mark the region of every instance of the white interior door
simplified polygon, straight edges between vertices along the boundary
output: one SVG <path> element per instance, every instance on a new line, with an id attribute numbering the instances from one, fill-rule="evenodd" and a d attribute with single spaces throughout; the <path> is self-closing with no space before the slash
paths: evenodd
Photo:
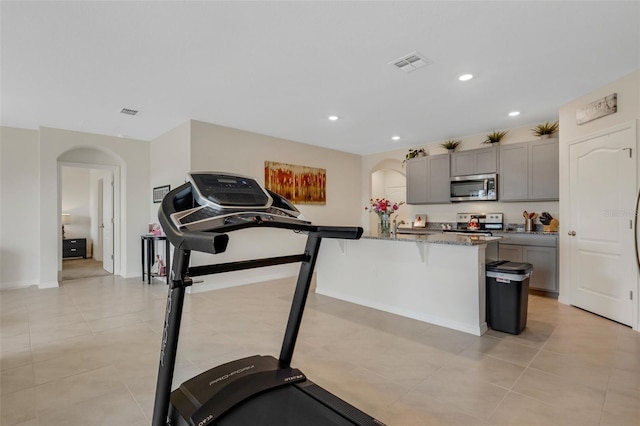
<path id="1" fill-rule="evenodd" d="M 98 205 L 97 210 L 97 236 L 95 244 L 94 244 L 92 256 L 94 260 L 102 262 L 103 256 L 103 220 L 103 196 L 104 178 L 97 179 L 97 201 Z"/>
<path id="2" fill-rule="evenodd" d="M 114 227 L 113 200 L 113 175 L 109 174 L 104 180 L 102 187 L 102 222 L 100 226 L 102 237 L 102 254 L 103 268 L 110 273 L 113 273 L 114 269 L 114 260 L 113 262 L 114 246 L 113 231 Z"/>
<path id="3" fill-rule="evenodd" d="M 631 292 L 637 279 L 637 269 L 634 248 L 632 212 L 635 207 L 636 170 L 635 147 L 635 128 L 626 128 L 619 131 L 578 142 L 569 145 L 570 199 L 570 222 L 568 226 L 570 250 L 570 300 L 571 304 L 627 325 L 632 325 L 633 311 Z"/>

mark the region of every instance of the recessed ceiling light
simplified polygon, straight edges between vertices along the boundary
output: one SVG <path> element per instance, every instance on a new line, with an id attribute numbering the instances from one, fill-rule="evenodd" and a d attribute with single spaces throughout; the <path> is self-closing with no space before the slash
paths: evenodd
<path id="1" fill-rule="evenodd" d="M 339 119 L 339 117 L 335 115 L 332 115 L 327 118 L 331 121 L 335 121 Z"/>
<path id="2" fill-rule="evenodd" d="M 472 79 L 473 77 L 473 75 L 471 74 L 464 74 L 462 75 L 461 75 L 457 78 L 461 81 L 467 81 Z"/>
<path id="3" fill-rule="evenodd" d="M 509 116 L 514 117 L 520 115 L 520 112 L 518 111 L 513 111 L 508 113 Z"/>
<path id="4" fill-rule="evenodd" d="M 392 140 L 396 141 L 400 140 L 400 136 L 394 135 L 396 136 L 392 136 Z"/>

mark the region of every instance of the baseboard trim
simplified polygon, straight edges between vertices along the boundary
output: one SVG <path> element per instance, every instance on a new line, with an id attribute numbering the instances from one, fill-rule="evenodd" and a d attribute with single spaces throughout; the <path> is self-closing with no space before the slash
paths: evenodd
<path id="1" fill-rule="evenodd" d="M 4 282 L 0 283 L 0 291 L 31 287 L 32 286 L 37 286 L 38 284 L 37 282 L 33 281 L 13 281 L 9 282 Z"/>
<path id="2" fill-rule="evenodd" d="M 436 316 L 399 308 L 395 306 L 374 302 L 362 298 L 354 297 L 337 292 L 320 288 L 316 288 L 316 293 L 329 297 L 368 307 L 424 322 L 437 325 L 475 335 L 480 336 L 489 330 L 486 321 L 477 326 L 473 324 L 468 324 L 446 319 Z"/>

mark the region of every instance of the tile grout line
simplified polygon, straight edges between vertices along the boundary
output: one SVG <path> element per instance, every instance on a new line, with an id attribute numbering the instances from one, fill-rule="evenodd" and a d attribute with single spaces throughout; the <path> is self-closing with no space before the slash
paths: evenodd
<path id="1" fill-rule="evenodd" d="M 609 394 L 609 388 L 613 372 L 613 367 L 610 362 L 608 367 L 609 373 L 607 383 L 604 394 L 604 398 L 602 404 L 600 412 L 600 417 L 598 423 L 601 426 L 604 414 L 607 398 Z M 617 336 L 615 349 L 617 353 L 620 342 L 621 336 L 621 331 L 619 331 Z"/>
<path id="2" fill-rule="evenodd" d="M 533 362 L 537 357 L 540 353 L 553 334 L 553 331 L 548 337 L 546 341 L 539 347 L 536 353 L 527 364 L 518 377 L 507 391 L 504 396 L 501 400 L 496 406 L 487 420 L 491 419 L 494 415 L 497 410 L 504 402 L 511 392 L 519 394 L 518 392 L 513 390 L 516 385 L 521 379 L 530 367 Z"/>
<path id="3" fill-rule="evenodd" d="M 127 384 L 123 382 L 124 385 L 132 398 L 136 404 L 136 405 L 141 412 L 145 420 L 149 423 L 152 421 L 148 418 L 147 415 L 144 410 L 140 404 L 140 403 L 131 390 Z"/>

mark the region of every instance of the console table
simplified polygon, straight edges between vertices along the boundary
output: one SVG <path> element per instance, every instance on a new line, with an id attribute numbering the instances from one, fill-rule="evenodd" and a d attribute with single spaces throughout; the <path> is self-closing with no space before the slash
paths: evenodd
<path id="1" fill-rule="evenodd" d="M 85 259 L 87 258 L 86 249 L 86 238 L 70 238 L 68 239 L 63 239 L 63 253 L 62 255 L 63 259 L 70 258 L 81 257 Z"/>
<path id="2" fill-rule="evenodd" d="M 170 248 L 166 236 L 161 236 L 151 234 L 141 235 L 141 250 L 142 272 L 142 281 L 145 281 L 145 274 L 150 285 L 152 276 L 160 276 L 150 272 L 156 256 L 156 244 L 161 241 L 164 245 L 165 251 L 165 255 L 163 260 L 165 264 L 165 269 L 166 283 L 169 284 L 170 258 Z"/>

